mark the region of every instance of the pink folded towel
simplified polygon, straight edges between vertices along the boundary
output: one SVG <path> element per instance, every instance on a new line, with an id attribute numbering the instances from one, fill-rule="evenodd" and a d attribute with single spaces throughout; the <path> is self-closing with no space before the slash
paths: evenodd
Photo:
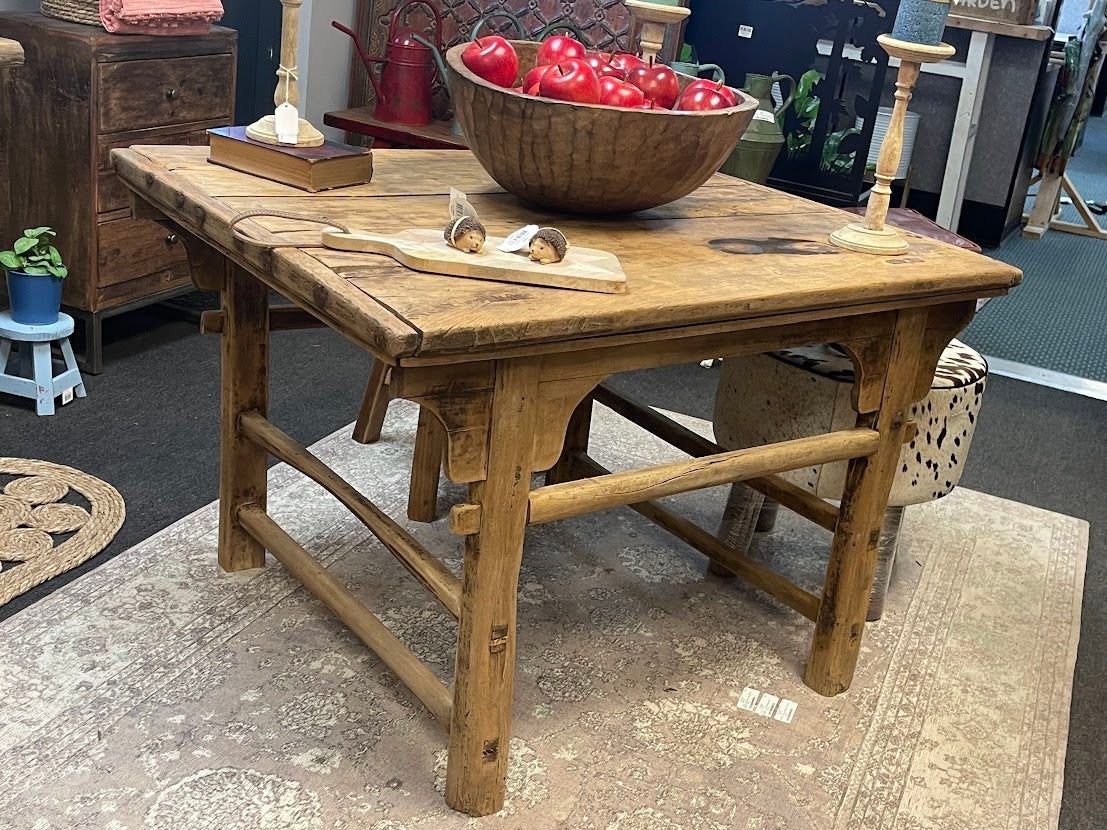
<path id="1" fill-rule="evenodd" d="M 100 0 L 100 16 L 102 24 L 108 32 L 117 34 L 184 35 L 206 34 L 210 29 L 211 24 L 221 19 L 224 13 L 221 0 Z"/>

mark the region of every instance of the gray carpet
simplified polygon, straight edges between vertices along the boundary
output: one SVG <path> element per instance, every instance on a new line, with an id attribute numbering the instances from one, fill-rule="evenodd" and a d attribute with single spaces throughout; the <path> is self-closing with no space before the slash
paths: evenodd
<path id="1" fill-rule="evenodd" d="M 1107 381 L 1107 241 L 1050 230 L 1039 240 L 1024 239 L 1018 233 L 989 254 L 1024 270 L 1024 282 L 1008 296 L 988 303 L 961 339 L 988 355 L 1101 382 Z M 1085 199 L 1107 202 L 1107 118 L 1090 119 L 1083 146 L 1069 165 L 1069 174 Z M 1061 214 L 1065 221 L 1080 221 L 1074 209 L 1066 205 Z M 1100 218 L 1100 224 L 1107 228 L 1107 216 Z"/>
<path id="2" fill-rule="evenodd" d="M 114 484 L 127 499 L 128 521 L 113 544 L 101 556 L 0 608 L 0 618 L 10 615 L 215 498 L 217 477 L 218 341 L 197 334 L 195 326 L 141 311 L 107 321 L 106 372 L 86 379 L 90 397 L 60 409 L 55 418 L 38 418 L 27 402 L 0 395 L 0 446 L 4 454 L 66 463 Z M 1103 465 L 1102 448 L 1107 445 L 1107 404 L 995 376 L 991 382 L 962 484 L 969 488 L 1089 520 L 1091 531 L 1081 641 L 1077 664 L 1061 830 L 1102 830 L 1101 819 L 1107 812 L 1107 723 L 1101 713 L 1107 678 L 1107 566 L 1107 505 L 1107 465 Z M 272 418 L 298 440 L 308 445 L 353 420 L 370 364 L 363 353 L 328 332 L 304 331 L 274 336 Z M 716 373 L 693 365 L 623 375 L 614 384 L 657 406 L 700 417 L 710 417 Z"/>

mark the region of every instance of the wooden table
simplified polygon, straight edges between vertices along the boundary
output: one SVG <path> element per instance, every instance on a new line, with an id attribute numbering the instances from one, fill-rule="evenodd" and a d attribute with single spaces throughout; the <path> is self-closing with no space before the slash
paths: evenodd
<path id="1" fill-rule="evenodd" d="M 407 126 L 379 120 L 374 116 L 374 107 L 368 106 L 324 113 L 324 123 L 329 126 L 360 135 L 373 137 L 373 149 L 383 149 L 398 148 L 467 150 L 468 146 L 463 136 L 453 132 L 451 122 L 436 121 L 424 126 Z"/>
<path id="2" fill-rule="evenodd" d="M 502 806 L 514 678 L 517 582 L 526 526 L 628 504 L 707 554 L 715 568 L 741 574 L 815 623 L 805 683 L 826 696 L 850 686 L 860 646 L 880 524 L 901 445 L 909 431 L 904 410 L 927 392 L 941 348 L 970 320 L 978 297 L 1003 294 L 1021 278 L 1016 268 L 930 240 L 912 237 L 909 255 L 884 260 L 828 246 L 826 236 L 850 217 L 844 213 L 722 175 L 680 202 L 612 221 L 543 216 L 502 192 L 465 152 L 378 151 L 373 184 L 312 195 L 207 164 L 201 148 L 139 147 L 113 153 L 115 168 L 137 195 L 136 210 L 170 222 L 189 247 L 197 286 L 222 292 L 222 312 L 208 324 L 222 334 L 222 404 L 219 563 L 226 571 L 261 567 L 267 548 L 367 642 L 448 730 L 447 803 L 471 816 L 489 814 Z M 269 332 L 315 322 L 334 328 L 389 367 L 391 393 L 422 405 L 415 483 L 443 459 L 450 479 L 470 485 L 468 502 L 453 507 L 449 524 L 466 541 L 460 580 L 402 528 L 266 419 Z M 843 432 L 725 453 L 597 386 L 614 372 L 819 342 L 840 342 L 855 360 L 857 426 Z M 531 222 L 556 222 L 575 243 L 612 250 L 629 275 L 629 294 L 604 295 L 417 274 L 381 257 L 322 249 L 317 225 L 263 216 L 237 226 L 258 244 L 235 238 L 228 223 L 238 211 L 256 207 L 312 212 L 380 232 L 441 225 L 451 184 L 467 192 L 493 234 Z M 265 513 L 267 454 L 295 466 L 335 494 L 459 621 L 454 687 L 448 688 Z M 742 479 L 835 533 L 821 597 L 792 584 L 651 501 L 667 495 Z M 586 455 L 592 395 L 702 457 L 608 475 Z M 840 508 L 807 494 L 774 475 L 782 470 L 852 458 Z M 266 313 L 270 287 L 300 307 Z M 548 486 L 530 489 L 532 471 L 550 470 Z"/>

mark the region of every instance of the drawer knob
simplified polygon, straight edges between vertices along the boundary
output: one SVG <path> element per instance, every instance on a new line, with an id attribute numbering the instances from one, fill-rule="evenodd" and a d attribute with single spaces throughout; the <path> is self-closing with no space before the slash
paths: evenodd
<path id="1" fill-rule="evenodd" d="M 165 243 L 168 245 L 173 245 L 179 243 L 179 238 L 177 234 L 171 233 L 165 237 Z"/>
<path id="2" fill-rule="evenodd" d="M 170 101 L 178 100 L 180 94 L 178 89 L 173 88 L 169 89 L 165 92 L 165 98 Z"/>

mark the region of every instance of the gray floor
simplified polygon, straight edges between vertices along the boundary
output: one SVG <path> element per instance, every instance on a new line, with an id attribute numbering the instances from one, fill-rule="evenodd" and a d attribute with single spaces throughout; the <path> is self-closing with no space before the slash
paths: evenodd
<path id="1" fill-rule="evenodd" d="M 115 484 L 127 499 L 128 521 L 112 546 L 97 558 L 0 608 L 2 620 L 216 497 L 218 339 L 197 335 L 195 327 L 144 310 L 108 322 L 107 372 L 87 379 L 89 397 L 61 409 L 54 418 L 37 418 L 30 404 L 0 395 L 0 454 L 48 460 L 71 465 Z M 1105 534 L 1107 471 L 1102 452 L 1107 443 L 1107 404 L 994 376 L 991 380 L 963 484 L 978 490 L 1088 519 L 1092 528 L 1081 642 L 1073 704 L 1062 830 L 1100 830 L 1107 809 L 1107 720 L 1101 715 L 1107 675 L 1107 540 Z M 274 336 L 272 418 L 301 442 L 309 444 L 354 419 L 369 366 L 363 353 L 328 332 L 306 331 Z M 613 383 L 652 404 L 701 417 L 710 417 L 716 372 L 693 365 L 622 375 Z"/>
<path id="2" fill-rule="evenodd" d="M 990 254 L 1024 270 L 1024 282 L 1007 297 L 991 301 L 972 322 L 962 339 L 987 355 L 1107 383 L 1107 242 L 1052 230 L 1036 241 L 1016 235 Z M 1090 119 L 1083 144 L 1070 163 L 1068 171 L 1084 199 L 1107 201 L 1107 118 Z M 1063 207 L 1062 218 L 1067 221 L 1080 221 L 1073 207 Z M 1107 229 L 1107 216 L 1102 216 L 1099 223 Z"/>

